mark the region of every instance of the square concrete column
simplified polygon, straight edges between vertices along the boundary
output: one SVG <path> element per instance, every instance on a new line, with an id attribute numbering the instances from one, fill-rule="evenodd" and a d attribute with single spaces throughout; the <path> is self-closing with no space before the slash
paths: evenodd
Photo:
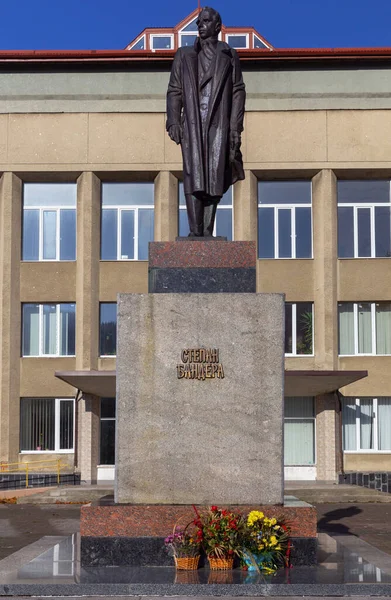
<path id="1" fill-rule="evenodd" d="M 79 178 L 77 184 L 77 260 L 76 283 L 76 368 L 80 370 L 97 369 L 98 365 L 99 341 L 99 276 L 100 242 L 101 182 L 92 172 L 85 172 Z"/>
<path id="2" fill-rule="evenodd" d="M 20 368 L 21 312 L 20 297 L 20 267 L 22 230 L 21 226 L 22 206 L 22 181 L 12 173 L 4 173 L 0 182 L 0 460 L 14 462 L 18 460 L 19 446 L 19 414 L 20 400 L 19 396 Z"/>
<path id="3" fill-rule="evenodd" d="M 237 182 L 234 186 L 233 193 L 233 197 L 234 241 L 257 241 L 257 228 L 258 180 L 251 170 L 245 170 L 245 180 Z"/>
<path id="4" fill-rule="evenodd" d="M 178 179 L 171 173 L 167 171 L 161 171 L 154 180 L 154 241 L 174 241 L 178 233 L 178 213 L 179 209 L 178 194 Z"/>
<path id="5" fill-rule="evenodd" d="M 314 335 L 315 367 L 319 369 L 330 370 L 338 368 L 338 333 L 337 310 L 337 180 L 332 170 L 323 170 L 312 179 L 313 232 L 314 276 L 314 287 L 313 291 L 315 326 Z"/>
<path id="6" fill-rule="evenodd" d="M 97 483 L 97 466 L 99 462 L 99 441 L 100 419 L 100 398 L 87 394 L 83 394 L 77 405 L 77 414 L 78 432 L 77 436 L 78 442 L 78 456 L 77 467 L 81 474 L 81 479 L 89 483 Z"/>
<path id="7" fill-rule="evenodd" d="M 338 458 L 340 445 L 339 416 L 338 399 L 335 393 L 331 393 L 316 397 L 316 434 L 317 446 L 316 450 L 317 472 L 317 479 L 324 481 L 332 481 L 336 480 L 336 474 L 339 467 L 339 460 Z"/>

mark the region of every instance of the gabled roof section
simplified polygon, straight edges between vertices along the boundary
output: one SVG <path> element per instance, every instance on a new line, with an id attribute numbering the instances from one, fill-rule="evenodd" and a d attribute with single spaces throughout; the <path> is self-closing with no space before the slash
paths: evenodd
<path id="1" fill-rule="evenodd" d="M 170 28 L 150 27 L 145 29 L 126 46 L 125 50 L 135 51 L 136 50 L 143 50 L 149 52 L 176 50 L 181 46 L 193 44 L 197 35 L 197 29 L 195 22 L 199 13 L 197 8 L 175 26 Z M 223 25 L 220 38 L 231 46 L 238 49 L 263 50 L 274 50 L 272 45 L 252 27 L 244 27 L 234 26 L 230 27 Z"/>

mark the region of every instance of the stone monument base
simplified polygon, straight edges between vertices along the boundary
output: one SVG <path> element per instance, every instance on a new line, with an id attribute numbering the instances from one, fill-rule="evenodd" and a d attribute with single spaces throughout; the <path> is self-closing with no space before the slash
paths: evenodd
<path id="1" fill-rule="evenodd" d="M 166 552 L 164 546 L 164 538 L 172 532 L 175 523 L 180 523 L 184 525 L 193 520 L 195 516 L 194 509 L 188 505 L 149 505 L 115 504 L 112 497 L 107 497 L 99 501 L 82 507 L 80 523 L 81 541 L 81 563 L 83 567 L 92 566 L 173 566 L 173 559 Z M 292 546 L 290 558 L 292 565 L 314 565 L 317 561 L 317 525 L 316 508 L 293 497 L 286 497 L 284 506 L 236 505 L 228 508 L 245 514 L 253 510 L 261 510 L 268 517 L 276 516 L 284 519 L 290 525 Z M 197 506 L 201 512 L 205 507 Z M 202 560 L 199 566 L 204 566 Z"/>

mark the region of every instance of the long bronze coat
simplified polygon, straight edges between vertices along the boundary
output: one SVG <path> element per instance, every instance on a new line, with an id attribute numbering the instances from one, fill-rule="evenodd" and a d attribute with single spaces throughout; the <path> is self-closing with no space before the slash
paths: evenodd
<path id="1" fill-rule="evenodd" d="M 179 125 L 181 129 L 181 143 L 183 159 L 184 194 L 206 193 L 211 196 L 222 196 L 233 183 L 244 178 L 242 157 L 239 149 L 231 162 L 229 156 L 229 131 L 243 132 L 245 91 L 239 59 L 235 50 L 223 42 L 217 42 L 214 76 L 212 82 L 212 91 L 205 131 L 205 142 L 203 142 L 202 129 L 199 108 L 198 65 L 199 39 L 193 47 L 182 47 L 177 50 L 174 59 L 167 94 L 167 131 L 171 125 Z"/>

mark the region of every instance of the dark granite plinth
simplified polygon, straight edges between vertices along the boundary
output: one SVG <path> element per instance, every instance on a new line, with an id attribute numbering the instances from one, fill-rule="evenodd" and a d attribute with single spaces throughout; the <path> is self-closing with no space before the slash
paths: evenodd
<path id="1" fill-rule="evenodd" d="M 255 268 L 244 269 L 242 268 L 221 268 L 217 269 L 207 268 L 170 268 L 166 269 L 149 269 L 149 293 L 256 293 L 256 272 Z"/>
<path id="2" fill-rule="evenodd" d="M 218 240 L 214 238 L 187 238 L 174 242 L 153 242 L 149 244 L 149 293 L 256 293 L 256 242 L 230 242 Z"/>
<path id="3" fill-rule="evenodd" d="M 173 566 L 173 558 L 167 554 L 164 545 L 164 537 L 88 537 L 81 537 L 81 553 L 80 558 L 82 567 L 111 566 L 130 566 L 134 567 L 147 566 Z M 317 564 L 317 538 L 292 538 L 292 547 L 290 557 L 290 561 L 293 566 L 308 566 Z M 209 565 L 205 556 L 201 556 L 199 568 Z M 239 560 L 235 566 L 239 567 Z"/>

